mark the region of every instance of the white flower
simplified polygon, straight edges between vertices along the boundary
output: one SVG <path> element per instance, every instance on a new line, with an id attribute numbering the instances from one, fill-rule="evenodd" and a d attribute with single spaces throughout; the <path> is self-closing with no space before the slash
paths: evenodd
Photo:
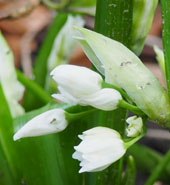
<path id="1" fill-rule="evenodd" d="M 62 109 L 51 109 L 53 110 L 49 110 L 35 117 L 29 121 L 19 130 L 17 132 L 12 139 L 17 140 L 24 137 L 28 137 L 45 135 L 47 134 L 60 132 L 64 130 L 67 127 L 68 123 L 65 117 L 65 111 Z"/>
<path id="2" fill-rule="evenodd" d="M 139 135 L 143 130 L 143 122 L 141 117 L 133 116 L 131 117 L 129 117 L 126 121 L 128 124 L 128 126 L 126 130 L 128 138 L 129 137 L 135 137 Z"/>
<path id="3" fill-rule="evenodd" d="M 102 89 L 98 91 L 97 92 L 85 97 L 83 98 L 85 99 L 80 100 L 79 104 L 82 105 L 90 105 L 94 107 L 99 109 L 108 111 L 110 110 L 114 110 L 116 109 L 118 105 L 120 100 L 122 100 L 122 98 L 121 94 L 117 91 L 113 89 L 109 88 L 105 88 L 103 89 Z"/>
<path id="4" fill-rule="evenodd" d="M 102 77 L 97 73 L 87 68 L 78 66 L 70 65 L 60 65 L 53 70 L 51 74 L 52 75 L 54 80 L 58 83 L 58 88 L 60 92 L 60 94 L 53 94 L 52 96 L 56 99 L 69 104 L 74 105 L 78 104 L 83 105 L 90 105 L 96 108 L 103 110 L 112 110 L 116 109 L 119 102 L 122 98 L 119 92 L 115 90 L 110 88 L 106 88 L 102 89 L 101 82 L 102 84 Z"/>
<path id="5" fill-rule="evenodd" d="M 82 97 L 85 96 L 92 94 L 101 89 L 102 77 L 97 73 L 85 67 L 82 67 L 73 65 L 69 65 L 65 64 L 67 65 L 61 65 L 55 68 L 51 73 L 52 76 L 55 81 L 57 82 L 59 91 L 62 93 L 60 94 L 54 95 L 52 96 L 56 98 L 59 100 L 64 101 L 64 100 L 71 104 L 77 104 L 77 100 Z"/>
<path id="6" fill-rule="evenodd" d="M 83 135 L 79 135 L 79 137 L 82 141 L 79 145 L 74 147 L 76 151 L 75 152 L 72 157 L 77 160 L 81 161 L 80 166 L 82 167 L 79 172 L 79 173 L 86 172 L 94 172 L 103 170 L 122 157 L 126 151 L 124 143 L 119 133 L 115 130 L 104 127 L 96 127 L 94 128 L 83 132 Z"/>

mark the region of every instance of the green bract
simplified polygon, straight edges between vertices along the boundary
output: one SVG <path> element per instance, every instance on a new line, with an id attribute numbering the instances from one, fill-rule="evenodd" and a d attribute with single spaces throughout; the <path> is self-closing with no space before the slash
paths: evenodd
<path id="1" fill-rule="evenodd" d="M 145 39 L 151 27 L 153 18 L 154 17 L 154 13 L 158 3 L 158 0 L 133 0 L 133 16 L 132 35 L 132 50 L 138 55 L 140 54 L 142 50 L 144 45 Z"/>
<path id="2" fill-rule="evenodd" d="M 118 42 L 108 38 L 102 35 L 86 29 L 75 27 L 79 32 L 79 36 L 75 38 L 77 38 L 81 44 L 85 52 L 91 61 L 101 73 L 105 75 L 106 79 L 105 78 L 106 82 L 113 84 L 124 89 L 142 111 L 147 114 L 149 118 L 165 126 L 170 126 L 170 106 L 167 94 L 159 82 L 156 78 L 143 64 L 138 57 L 122 44 Z"/>

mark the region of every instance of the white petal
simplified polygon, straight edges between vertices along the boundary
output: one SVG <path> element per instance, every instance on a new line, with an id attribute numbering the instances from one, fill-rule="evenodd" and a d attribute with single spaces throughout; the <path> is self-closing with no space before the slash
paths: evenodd
<path id="1" fill-rule="evenodd" d="M 121 158 L 124 154 L 126 151 L 123 140 L 121 139 L 120 134 L 116 131 L 115 130 L 103 127 L 98 127 L 85 131 L 82 135 L 78 136 L 82 139 L 82 141 L 79 145 L 74 147 L 76 151 L 74 154 L 74 158 L 76 158 L 81 161 L 80 166 L 83 166 L 82 167 L 79 172 L 80 173 L 87 171 L 88 172 L 98 171 L 102 170 L 106 168 L 114 162 Z"/>
<path id="2" fill-rule="evenodd" d="M 82 155 L 82 153 L 77 151 L 75 151 L 72 156 L 73 159 L 76 159 L 80 161 L 83 160 Z"/>
<path id="3" fill-rule="evenodd" d="M 112 129 L 105 127 L 98 126 L 100 127 L 96 127 L 83 132 L 84 135 L 96 135 L 94 134 L 98 135 L 101 134 L 105 134 L 110 135 L 116 138 L 121 138 L 120 134 L 116 131 Z"/>
<path id="4" fill-rule="evenodd" d="M 14 140 L 16 140 L 24 137 L 28 137 L 45 135 L 47 134 L 60 132 L 66 128 L 68 124 L 66 119 L 65 118 L 65 111 L 61 109 L 54 109 L 47 111 L 35 117 L 29 121 L 19 130 L 17 132 L 14 136 Z"/>
<path id="5" fill-rule="evenodd" d="M 83 67 L 72 65 L 61 65 L 57 67 L 51 72 L 51 74 L 53 78 L 57 83 L 57 84 L 70 94 L 77 98 L 93 93 L 97 91 L 102 88 L 101 87 L 102 77 L 97 73 L 85 67 Z"/>
<path id="6" fill-rule="evenodd" d="M 134 116 L 130 117 L 125 121 L 129 124 L 126 130 L 128 138 L 129 137 L 135 137 L 139 135 L 143 130 L 143 122 L 141 117 Z"/>
<path id="7" fill-rule="evenodd" d="M 102 89 L 88 96 L 84 97 L 83 96 L 82 103 L 83 103 L 87 104 L 99 109 L 108 111 L 111 110 L 115 110 L 117 107 L 119 102 L 122 98 L 121 94 L 117 91 L 113 89 L 109 88 L 105 88 L 103 89 Z M 79 104 L 81 105 L 81 100 Z"/>

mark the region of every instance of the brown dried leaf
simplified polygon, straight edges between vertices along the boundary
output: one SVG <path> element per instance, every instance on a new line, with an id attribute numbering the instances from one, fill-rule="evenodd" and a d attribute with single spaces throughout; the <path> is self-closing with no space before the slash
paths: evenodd
<path id="1" fill-rule="evenodd" d="M 0 19 L 9 18 L 17 18 L 24 14 L 25 14 L 29 12 L 40 3 L 40 0 L 0 0 Z"/>

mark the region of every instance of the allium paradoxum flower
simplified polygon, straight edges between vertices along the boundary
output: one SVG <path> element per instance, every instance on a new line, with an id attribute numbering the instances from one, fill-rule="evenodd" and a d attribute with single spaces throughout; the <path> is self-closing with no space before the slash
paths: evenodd
<path id="1" fill-rule="evenodd" d="M 13 140 L 17 140 L 24 137 L 28 137 L 39 136 L 54 133 L 60 132 L 64 130 L 68 125 L 68 121 L 66 120 L 65 111 L 62 109 L 51 109 L 53 110 L 49 110 L 35 117 L 26 123 L 21 129 L 17 131 L 13 138 L 15 139 Z"/>
<path id="2" fill-rule="evenodd" d="M 56 99 L 69 104 L 74 105 L 78 104 L 83 105 L 90 105 L 96 108 L 103 110 L 112 110 L 116 109 L 118 105 L 120 100 L 122 100 L 122 96 L 119 92 L 115 90 L 110 88 L 106 88 L 102 89 L 102 84 L 103 80 L 101 76 L 97 73 L 85 67 L 83 67 L 72 65 L 61 65 L 57 67 L 51 72 L 53 79 L 57 82 L 59 91 L 60 91 L 60 94 L 55 94 L 52 96 Z"/>

